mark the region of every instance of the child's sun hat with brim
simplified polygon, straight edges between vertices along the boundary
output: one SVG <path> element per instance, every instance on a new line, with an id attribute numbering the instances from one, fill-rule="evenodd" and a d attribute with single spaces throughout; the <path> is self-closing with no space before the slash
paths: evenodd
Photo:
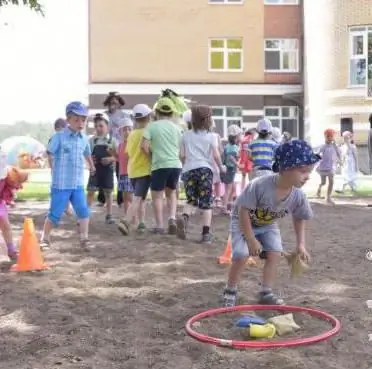
<path id="1" fill-rule="evenodd" d="M 177 112 L 175 105 L 171 99 L 166 97 L 162 97 L 157 101 L 155 109 L 158 112 L 168 114 Z"/>
<path id="2" fill-rule="evenodd" d="M 302 140 L 293 140 L 279 146 L 276 150 L 275 155 L 275 160 L 272 168 L 274 172 L 279 172 L 287 170 L 316 164 L 321 158 L 318 154 L 315 153 L 310 145 L 306 141 Z"/>

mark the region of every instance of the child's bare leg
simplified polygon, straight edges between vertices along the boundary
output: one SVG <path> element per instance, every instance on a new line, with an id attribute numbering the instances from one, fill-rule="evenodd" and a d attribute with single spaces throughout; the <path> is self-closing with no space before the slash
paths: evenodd
<path id="1" fill-rule="evenodd" d="M 228 274 L 228 279 L 226 287 L 224 291 L 224 302 L 225 306 L 229 307 L 231 306 L 235 306 L 236 302 L 237 292 L 237 287 L 240 280 L 241 275 L 244 269 L 248 257 L 245 257 L 237 259 L 233 259 Z"/>
<path id="2" fill-rule="evenodd" d="M 246 179 L 247 175 L 246 173 L 242 173 L 242 178 L 241 187 L 242 191 L 245 187 L 246 185 Z"/>
<path id="3" fill-rule="evenodd" d="M 133 193 L 131 192 L 124 192 L 123 195 L 123 202 L 124 216 L 126 216 L 131 205 L 133 200 Z"/>
<path id="4" fill-rule="evenodd" d="M 72 207 L 70 201 L 66 207 L 65 213 L 68 215 L 72 215 Z"/>
<path id="5" fill-rule="evenodd" d="M 92 207 L 92 206 L 94 202 L 95 195 L 95 191 L 92 190 L 88 190 L 87 199 L 88 207 Z"/>
<path id="6" fill-rule="evenodd" d="M 86 240 L 88 239 L 89 229 L 89 218 L 79 219 L 79 227 L 80 239 L 82 240 Z"/>
<path id="7" fill-rule="evenodd" d="M 45 246 L 49 245 L 50 241 L 50 234 L 52 230 L 54 227 L 54 225 L 51 220 L 47 217 L 45 220 L 41 237 L 41 242 L 42 244 L 45 243 L 45 245 L 40 245 L 45 247 Z"/>
<path id="8" fill-rule="evenodd" d="M 233 185 L 232 183 L 230 184 L 225 184 L 225 192 L 223 198 L 223 206 L 225 210 L 227 210 L 229 201 L 230 198 L 233 190 Z"/>
<path id="9" fill-rule="evenodd" d="M 112 218 L 113 199 L 113 195 L 111 190 L 104 190 L 104 194 L 106 202 L 106 223 L 109 224 L 113 224 L 114 222 Z"/>
<path id="10" fill-rule="evenodd" d="M 332 174 L 328 176 L 328 180 L 327 197 L 327 202 L 333 204 L 332 195 L 334 184 L 334 175 Z"/>
<path id="11" fill-rule="evenodd" d="M 321 182 L 318 188 L 316 196 L 319 198 L 321 197 L 321 192 L 323 187 L 326 183 L 326 179 L 327 177 L 323 175 L 319 176 L 321 177 Z"/>
<path id="12" fill-rule="evenodd" d="M 263 272 L 262 288 L 261 289 L 260 298 L 262 303 L 277 305 L 283 304 L 283 300 L 275 295 L 272 291 L 276 281 L 278 265 L 279 265 L 281 257 L 281 252 L 268 251 L 267 254 L 267 258 L 264 265 Z"/>
<path id="13" fill-rule="evenodd" d="M 13 259 L 17 257 L 17 252 L 16 247 L 14 243 L 12 232 L 11 225 L 9 221 L 8 215 L 7 215 L 0 217 L 0 227 L 7 249 L 8 258 Z"/>
<path id="14" fill-rule="evenodd" d="M 139 197 L 134 198 L 138 201 L 138 205 L 137 209 L 138 214 L 139 222 L 144 224 L 145 222 L 146 205 L 146 201 Z"/>

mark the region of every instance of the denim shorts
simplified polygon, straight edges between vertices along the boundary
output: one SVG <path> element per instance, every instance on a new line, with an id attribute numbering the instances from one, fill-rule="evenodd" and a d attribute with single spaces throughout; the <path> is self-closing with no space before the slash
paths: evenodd
<path id="1" fill-rule="evenodd" d="M 264 251 L 271 252 L 283 252 L 282 241 L 280 231 L 277 225 L 272 224 L 268 225 L 254 228 L 254 233 L 257 239 L 261 244 Z M 231 233 L 232 255 L 232 259 L 240 259 L 248 257 L 249 253 L 248 246 L 243 234 L 239 231 L 235 231 Z"/>
<path id="2" fill-rule="evenodd" d="M 131 193 L 134 191 L 131 180 L 129 179 L 128 175 L 120 175 L 119 177 L 118 186 L 118 190 L 127 193 Z"/>

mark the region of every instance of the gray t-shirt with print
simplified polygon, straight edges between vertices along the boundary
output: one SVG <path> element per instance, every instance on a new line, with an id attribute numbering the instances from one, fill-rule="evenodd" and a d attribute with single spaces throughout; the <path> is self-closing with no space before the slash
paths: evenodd
<path id="1" fill-rule="evenodd" d="M 217 137 L 213 133 L 205 131 L 200 131 L 196 132 L 192 130 L 189 130 L 183 133 L 182 140 L 182 145 L 184 146 L 185 154 L 185 162 L 183 166 L 183 173 L 199 168 L 208 168 L 213 171 L 215 165 L 214 161 L 213 152 L 213 148 L 217 148 L 218 144 Z"/>
<path id="2" fill-rule="evenodd" d="M 279 174 L 273 174 L 254 179 L 243 191 L 236 200 L 231 216 L 230 232 L 240 232 L 239 217 L 238 215 L 240 206 L 250 210 L 250 219 L 254 228 L 272 225 L 276 227 L 276 221 L 281 218 L 287 215 L 292 214 L 295 219 L 304 220 L 308 220 L 312 218 L 313 214 L 310 204 L 305 194 L 301 189 L 293 187 L 288 196 L 282 200 L 277 200 L 276 195 L 276 185 Z"/>

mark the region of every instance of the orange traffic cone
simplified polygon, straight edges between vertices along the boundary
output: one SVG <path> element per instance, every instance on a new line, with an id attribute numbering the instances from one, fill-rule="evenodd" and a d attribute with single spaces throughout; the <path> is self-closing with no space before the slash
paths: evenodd
<path id="1" fill-rule="evenodd" d="M 217 259 L 218 264 L 229 264 L 231 263 L 232 255 L 231 236 L 229 235 L 225 249 L 224 253 Z M 258 265 L 257 261 L 252 257 L 248 257 L 246 265 L 253 267 L 257 267 Z"/>
<path id="2" fill-rule="evenodd" d="M 39 243 L 36 234 L 33 221 L 31 218 L 26 218 L 24 222 L 23 228 L 23 232 L 21 238 L 19 254 L 18 258 L 17 263 L 11 267 L 11 270 L 20 272 L 39 271 L 47 269 L 49 268 L 44 262 Z"/>
<path id="3" fill-rule="evenodd" d="M 230 264 L 231 262 L 232 253 L 231 240 L 231 236 L 229 235 L 225 249 L 224 253 L 217 259 L 218 264 Z"/>

